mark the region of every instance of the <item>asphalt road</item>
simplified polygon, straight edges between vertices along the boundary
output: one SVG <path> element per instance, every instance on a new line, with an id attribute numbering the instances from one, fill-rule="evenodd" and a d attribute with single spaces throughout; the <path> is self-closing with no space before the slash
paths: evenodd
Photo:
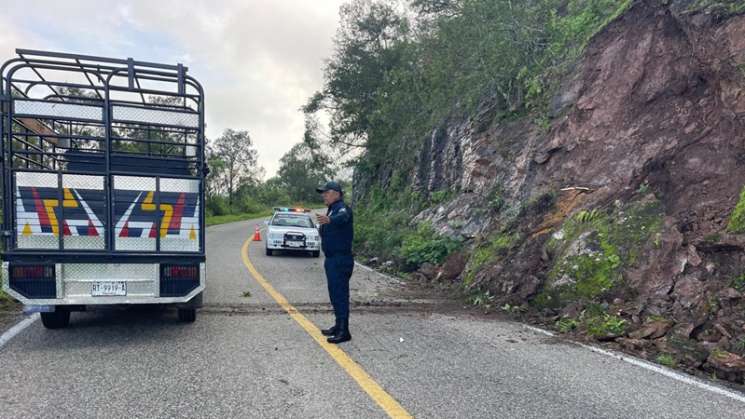
<path id="1" fill-rule="evenodd" d="M 349 372 L 349 365 L 322 347 L 298 321 L 298 316 L 323 328 L 331 322 L 321 258 L 264 255 L 262 242 L 249 245 L 249 260 L 262 277 L 293 306 L 292 316 L 252 277 L 242 261 L 241 247 L 253 231 L 254 221 L 211 227 L 208 231 L 208 285 L 203 308 L 195 324 L 179 324 L 173 311 L 159 309 L 101 310 L 74 314 L 70 329 L 47 331 L 37 321 L 0 350 L 0 417 L 148 417 L 212 417 L 387 418 L 386 406 L 378 403 Z M 536 333 L 512 322 L 483 319 L 451 308 L 450 304 L 358 267 L 352 279 L 352 341 L 342 345 L 343 355 L 368 374 L 369 380 L 413 417 L 452 418 L 467 417 L 514 418 L 716 418 L 745 417 L 745 403 L 581 347 Z"/>

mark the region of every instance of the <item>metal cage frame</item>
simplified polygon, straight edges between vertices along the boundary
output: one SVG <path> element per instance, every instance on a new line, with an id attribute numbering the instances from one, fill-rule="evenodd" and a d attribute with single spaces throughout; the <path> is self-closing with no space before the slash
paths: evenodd
<path id="1" fill-rule="evenodd" d="M 163 262 L 172 259 L 201 261 L 205 260 L 205 179 L 207 172 L 205 157 L 204 91 L 200 83 L 188 74 L 188 68 L 180 63 L 175 65 L 65 53 L 22 49 L 16 49 L 17 56 L 0 66 L 0 172 L 2 176 L 3 215 L 1 232 L 4 246 L 2 259 L 7 261 L 37 259 L 54 262 L 74 261 Z M 14 207 L 15 175 L 17 171 L 55 173 L 60 180 L 64 174 L 104 176 L 105 207 L 105 246 L 104 250 L 65 250 L 62 245 L 57 249 L 19 249 L 16 242 L 17 232 Z M 156 238 L 155 251 L 133 251 L 115 250 L 114 207 L 114 176 L 146 176 L 155 178 L 158 197 L 161 177 L 199 180 L 199 252 L 161 252 L 160 233 Z M 103 157 L 103 166 L 96 170 L 69 170 L 61 161 L 62 152 L 58 148 L 62 141 L 97 141 L 98 149 L 89 155 Z M 191 168 L 188 175 L 146 173 L 112 167 L 112 159 L 132 157 L 152 160 L 154 165 L 173 161 Z M 54 109 L 63 115 L 48 115 L 40 119 L 17 112 L 17 108 L 34 104 Z M 102 112 L 100 120 L 65 116 L 65 106 Z M 182 120 L 162 122 L 131 118 L 138 110 Z M 151 132 L 183 134 L 184 144 L 152 138 Z M 139 144 L 148 150 L 143 152 L 115 150 L 120 142 Z M 98 136 L 73 132 L 73 126 L 91 126 L 104 134 Z M 118 130 L 145 130 L 144 138 L 122 138 Z M 184 150 L 183 156 L 154 153 L 153 149 L 163 150 L 169 147 Z M 48 73 L 74 75 L 80 82 L 52 79 Z M 31 97 L 31 91 L 46 89 L 50 93 L 43 97 Z M 88 91 L 88 97 L 66 94 L 72 91 Z M 156 219 L 160 227 L 164 217 L 157 210 Z M 31 137 L 38 137 L 38 144 L 32 144 Z M 171 100 L 158 102 L 154 98 L 165 98 Z M 59 133 L 58 129 L 67 129 L 67 133 Z M 124 115 L 120 118 L 115 117 L 117 112 Z M 21 76 L 29 72 L 33 77 Z M 187 152 L 191 147 L 193 156 Z M 135 100 L 123 96 L 140 98 Z M 62 233 L 58 237 L 62 244 Z"/>

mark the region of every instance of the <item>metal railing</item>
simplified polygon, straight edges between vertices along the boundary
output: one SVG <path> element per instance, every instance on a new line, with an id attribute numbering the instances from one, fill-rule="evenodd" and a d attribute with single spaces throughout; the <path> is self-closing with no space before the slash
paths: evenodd
<path id="1" fill-rule="evenodd" d="M 138 251 L 116 249 L 114 178 L 118 176 L 151 176 L 156 181 L 155 197 L 159 201 L 161 193 L 159 186 L 162 179 L 188 179 L 198 182 L 198 228 L 194 228 L 198 236 L 198 250 L 190 253 L 204 255 L 204 177 L 206 172 L 204 129 L 204 92 L 199 82 L 188 74 L 188 68 L 180 64 L 174 65 L 64 53 L 17 49 L 17 56 L 0 67 L 0 171 L 2 175 L 2 239 L 7 253 L 29 252 L 67 254 L 62 233 L 58 234 L 59 245 L 58 249 L 23 249 L 18 247 L 19 232 L 14 208 L 17 198 L 16 174 L 20 172 L 56 173 L 59 203 L 64 202 L 62 180 L 65 175 L 103 176 L 106 209 L 102 222 L 106 233 L 104 246 L 100 249 L 89 249 L 90 253 L 106 253 L 114 256 Z M 161 237 L 158 233 L 155 249 L 145 251 L 161 253 Z M 164 214 L 156 209 L 158 227 L 163 225 Z M 75 253 L 86 252 L 76 248 Z"/>

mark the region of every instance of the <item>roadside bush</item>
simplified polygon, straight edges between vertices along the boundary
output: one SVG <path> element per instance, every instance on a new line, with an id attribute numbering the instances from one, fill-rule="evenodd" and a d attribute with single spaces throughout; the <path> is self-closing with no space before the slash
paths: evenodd
<path id="1" fill-rule="evenodd" d="M 215 196 L 207 199 L 207 211 L 216 216 L 226 215 L 230 213 L 230 208 L 228 204 L 227 199 L 221 196 Z"/>
<path id="2" fill-rule="evenodd" d="M 442 236 L 436 233 L 430 224 L 423 223 L 418 226 L 416 230 L 404 237 L 401 248 L 401 254 L 407 264 L 413 268 L 420 266 L 427 262 L 434 264 L 440 264 L 449 254 L 458 249 L 462 245 L 456 240 Z"/>
<path id="3" fill-rule="evenodd" d="M 266 207 L 253 198 L 249 197 L 244 197 L 238 204 L 238 208 L 239 212 L 244 213 L 257 213 L 265 209 Z"/>
<path id="4" fill-rule="evenodd" d="M 585 324 L 588 335 L 595 337 L 602 337 L 611 335 L 615 336 L 624 334 L 627 327 L 627 321 L 618 317 L 607 313 L 602 315 L 590 317 L 585 320 Z"/>

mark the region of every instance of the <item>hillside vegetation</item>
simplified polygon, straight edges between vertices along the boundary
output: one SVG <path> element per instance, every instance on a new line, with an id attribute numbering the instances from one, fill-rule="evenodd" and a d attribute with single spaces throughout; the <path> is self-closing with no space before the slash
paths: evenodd
<path id="1" fill-rule="evenodd" d="M 745 222 L 745 0 L 415 0 L 408 2 L 357 0 L 343 6 L 335 52 L 325 67 L 325 85 L 304 106 L 308 116 L 322 110 L 332 114 L 328 143 L 336 150 L 354 151 L 355 251 L 370 262 L 415 281 L 445 285 L 467 301 L 486 310 L 500 310 L 604 342 L 661 363 L 740 382 L 745 381 Z"/>

